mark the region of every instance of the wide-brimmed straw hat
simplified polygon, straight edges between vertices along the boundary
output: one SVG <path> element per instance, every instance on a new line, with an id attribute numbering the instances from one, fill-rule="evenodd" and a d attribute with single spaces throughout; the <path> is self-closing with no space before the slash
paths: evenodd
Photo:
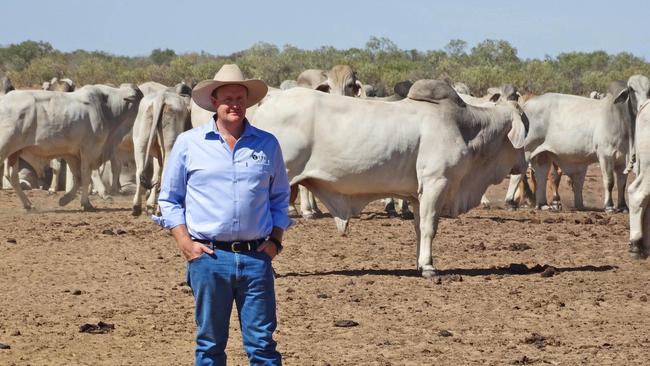
<path id="1" fill-rule="evenodd" d="M 246 108 L 256 104 L 266 96 L 268 89 L 267 85 L 261 80 L 257 79 L 245 79 L 242 72 L 236 64 L 224 64 L 221 68 L 215 75 L 213 80 L 205 80 L 200 82 L 193 88 L 192 97 L 195 103 L 202 108 L 211 111 L 216 112 L 210 98 L 214 90 L 222 86 L 234 84 L 245 86 L 248 90 L 248 102 Z"/>

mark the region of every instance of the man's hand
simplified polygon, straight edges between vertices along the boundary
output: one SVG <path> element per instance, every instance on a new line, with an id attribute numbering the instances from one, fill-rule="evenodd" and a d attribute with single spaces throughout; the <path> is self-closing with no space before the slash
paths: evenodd
<path id="1" fill-rule="evenodd" d="M 213 250 L 202 244 L 188 239 L 189 240 L 184 240 L 178 245 L 182 253 L 185 257 L 188 262 L 192 261 L 192 260 L 196 259 L 204 253 L 213 254 Z"/>
<path id="2" fill-rule="evenodd" d="M 264 251 L 272 260 L 277 254 L 277 249 L 276 245 L 272 242 L 268 240 L 266 240 L 257 248 L 257 252 L 261 252 Z"/>
<path id="3" fill-rule="evenodd" d="M 204 253 L 213 254 L 213 250 L 199 243 L 192 240 L 187 230 L 186 225 L 182 224 L 175 227 L 171 229 L 171 233 L 174 238 L 176 242 L 177 246 L 188 262 L 193 260 L 197 258 Z"/>

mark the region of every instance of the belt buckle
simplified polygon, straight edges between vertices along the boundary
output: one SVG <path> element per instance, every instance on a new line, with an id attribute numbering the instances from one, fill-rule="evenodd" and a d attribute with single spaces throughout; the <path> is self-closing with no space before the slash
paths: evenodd
<path id="1" fill-rule="evenodd" d="M 231 251 L 235 253 L 238 253 L 242 251 L 235 248 L 237 247 L 237 246 L 242 244 L 242 242 L 240 241 L 235 241 L 231 243 Z"/>

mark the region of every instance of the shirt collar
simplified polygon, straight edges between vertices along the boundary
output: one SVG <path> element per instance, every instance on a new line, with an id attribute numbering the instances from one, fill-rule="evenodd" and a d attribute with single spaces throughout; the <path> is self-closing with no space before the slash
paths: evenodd
<path id="1" fill-rule="evenodd" d="M 243 122 L 244 124 L 244 130 L 241 137 L 251 136 L 255 136 L 260 137 L 259 130 L 250 124 L 246 117 Z M 205 132 L 206 137 L 211 136 L 209 135 L 221 136 L 216 126 L 215 117 L 214 115 L 206 125 Z"/>

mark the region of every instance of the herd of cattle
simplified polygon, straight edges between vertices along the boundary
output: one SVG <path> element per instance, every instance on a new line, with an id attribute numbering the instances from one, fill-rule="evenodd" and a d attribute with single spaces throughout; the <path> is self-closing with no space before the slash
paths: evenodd
<path id="1" fill-rule="evenodd" d="M 510 183 L 505 200 L 508 207 L 529 203 L 540 209 L 561 207 L 557 186 L 562 175 L 570 177 L 576 209 L 583 209 L 582 190 L 588 164 L 600 163 L 605 191 L 604 210 L 628 211 L 624 195 L 628 171 L 635 171 L 636 178 L 628 188 L 630 208 L 630 252 L 639 259 L 650 255 L 650 215 L 645 214 L 650 198 L 650 121 L 650 79 L 636 74 L 625 82 L 613 81 L 606 93 L 594 93 L 589 97 L 551 93 L 538 96 L 520 95 L 512 85 L 489 89 L 485 97 L 473 97 L 465 84 L 431 80 L 406 81 L 397 84 L 393 96 L 375 97 L 373 88 L 360 82 L 350 66 L 338 65 L 329 70 L 306 70 L 294 81 L 284 81 L 280 88 L 270 88 L 266 98 L 247 110 L 247 117 L 258 127 L 275 134 L 281 145 L 295 201 L 300 186 L 300 212 L 306 219 L 320 215 L 314 195 L 328 208 L 341 234 L 347 231 L 349 219 L 359 214 L 370 201 L 385 198 L 388 208 L 394 207 L 393 198 L 401 199 L 403 214 L 409 211 L 406 202 L 411 202 L 417 241 L 417 266 L 425 277 L 434 274 L 432 246 L 440 216 L 457 216 L 482 203 L 489 204 L 484 195 L 486 189 L 510 174 Z M 126 160 L 134 161 L 136 190 L 133 202 L 133 215 L 141 214 L 141 198 L 148 189 L 147 210 L 155 213 L 157 187 L 162 178 L 164 163 L 179 133 L 212 120 L 211 113 L 192 103 L 190 86 L 181 83 L 172 88 L 152 81 L 138 85 L 87 85 L 77 89 L 70 79 L 45 82 L 42 90 L 15 90 L 6 76 L 0 78 L 0 161 L 4 161 L 4 174 L 26 210 L 33 208 L 21 185 L 21 167 L 27 166 L 40 177 L 48 166 L 54 172 L 50 190 L 56 188 L 63 158 L 68 168 L 66 191 L 59 201 L 62 206 L 72 201 L 80 187 L 82 209 L 93 210 L 88 197 L 91 184 L 102 195 L 120 190 L 120 169 Z M 105 188 L 99 173 L 110 167 L 112 181 Z M 615 182 L 619 193 L 616 207 L 611 196 Z M 547 201 L 547 180 L 554 195 L 550 206 Z"/>

